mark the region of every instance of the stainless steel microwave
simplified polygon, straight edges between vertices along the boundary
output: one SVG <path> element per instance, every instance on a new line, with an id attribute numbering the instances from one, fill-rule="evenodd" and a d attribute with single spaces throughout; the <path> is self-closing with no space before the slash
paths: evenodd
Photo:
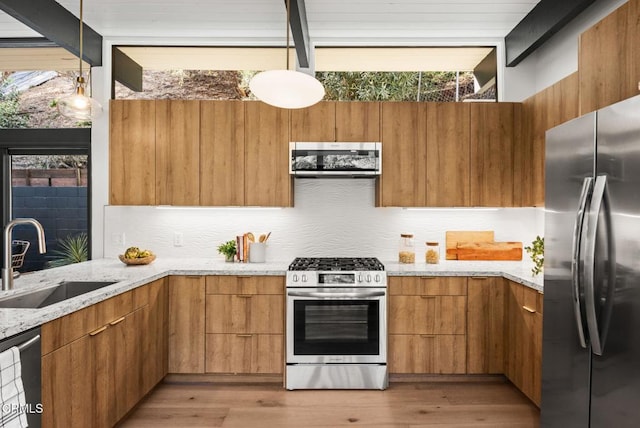
<path id="1" fill-rule="evenodd" d="M 382 162 L 382 144 L 378 142 L 291 142 L 289 147 L 290 151 L 290 160 L 289 173 L 297 177 L 353 177 L 374 178 L 381 174 Z"/>

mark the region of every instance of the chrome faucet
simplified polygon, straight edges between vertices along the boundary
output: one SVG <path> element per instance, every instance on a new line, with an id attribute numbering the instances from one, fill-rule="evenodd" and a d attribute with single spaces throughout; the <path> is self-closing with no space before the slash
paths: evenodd
<path id="1" fill-rule="evenodd" d="M 4 254 L 2 269 L 2 291 L 10 290 L 13 289 L 13 278 L 12 257 L 11 238 L 13 229 L 16 225 L 27 224 L 31 224 L 36 228 L 38 236 L 39 252 L 42 254 L 46 252 L 45 234 L 42 225 L 36 220 L 32 218 L 19 218 L 12 220 L 4 227 L 3 242 L 3 256 Z"/>

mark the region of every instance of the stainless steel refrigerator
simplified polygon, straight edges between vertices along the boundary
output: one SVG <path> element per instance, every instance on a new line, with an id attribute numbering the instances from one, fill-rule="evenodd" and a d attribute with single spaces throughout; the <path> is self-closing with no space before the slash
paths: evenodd
<path id="1" fill-rule="evenodd" d="M 546 133 L 546 181 L 543 347 L 541 427 L 581 428 L 640 427 L 640 95 L 553 128 Z"/>

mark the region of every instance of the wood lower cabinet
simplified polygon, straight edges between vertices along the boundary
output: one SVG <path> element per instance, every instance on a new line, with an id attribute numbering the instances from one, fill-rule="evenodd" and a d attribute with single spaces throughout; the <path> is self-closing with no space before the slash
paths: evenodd
<path id="1" fill-rule="evenodd" d="M 509 281 L 506 293 L 506 300 L 505 337 L 506 341 L 505 364 L 505 374 L 516 386 L 536 404 L 540 406 L 541 385 L 542 329 L 542 295 L 536 291 L 520 284 Z"/>
<path id="2" fill-rule="evenodd" d="M 463 277 L 391 277 L 389 281 L 389 332 L 388 361 L 390 373 L 466 373 L 466 345 L 467 279 Z"/>
<path id="3" fill-rule="evenodd" d="M 284 278 L 277 276 L 208 276 L 206 282 L 206 373 L 237 373 L 250 374 L 254 373 L 279 374 L 283 373 L 284 357 Z"/>
<path id="4" fill-rule="evenodd" d="M 166 371 L 155 363 L 157 357 L 162 361 L 162 356 L 150 355 L 153 349 L 167 348 L 163 343 L 167 337 L 162 332 L 165 326 L 162 320 L 167 309 L 162 307 L 162 299 L 155 298 L 165 290 L 163 279 L 145 286 L 141 287 L 48 323 L 42 326 L 42 400 L 44 411 L 42 419 L 42 427 L 67 427 L 74 426 L 113 427 L 154 386 L 163 378 Z"/>
<path id="5" fill-rule="evenodd" d="M 467 374 L 504 374 L 504 365 L 505 345 L 504 340 L 505 318 L 505 298 L 506 280 L 501 277 L 469 277 L 468 282 L 467 327 Z"/>
<path id="6" fill-rule="evenodd" d="M 168 328 L 168 373 L 205 373 L 205 345 L 204 341 L 205 325 L 205 276 L 170 276 L 169 281 L 169 305 Z"/>

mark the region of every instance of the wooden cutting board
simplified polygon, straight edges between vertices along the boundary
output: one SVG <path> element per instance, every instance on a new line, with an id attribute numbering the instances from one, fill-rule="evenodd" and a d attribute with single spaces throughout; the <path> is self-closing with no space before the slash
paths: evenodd
<path id="1" fill-rule="evenodd" d="M 458 242 L 457 247 L 457 254 L 458 260 L 522 260 L 523 249 L 522 242 Z"/>
<path id="2" fill-rule="evenodd" d="M 458 259 L 457 244 L 460 242 L 494 242 L 494 231 L 446 231 L 445 235 L 446 241 L 446 260 L 454 260 Z"/>

